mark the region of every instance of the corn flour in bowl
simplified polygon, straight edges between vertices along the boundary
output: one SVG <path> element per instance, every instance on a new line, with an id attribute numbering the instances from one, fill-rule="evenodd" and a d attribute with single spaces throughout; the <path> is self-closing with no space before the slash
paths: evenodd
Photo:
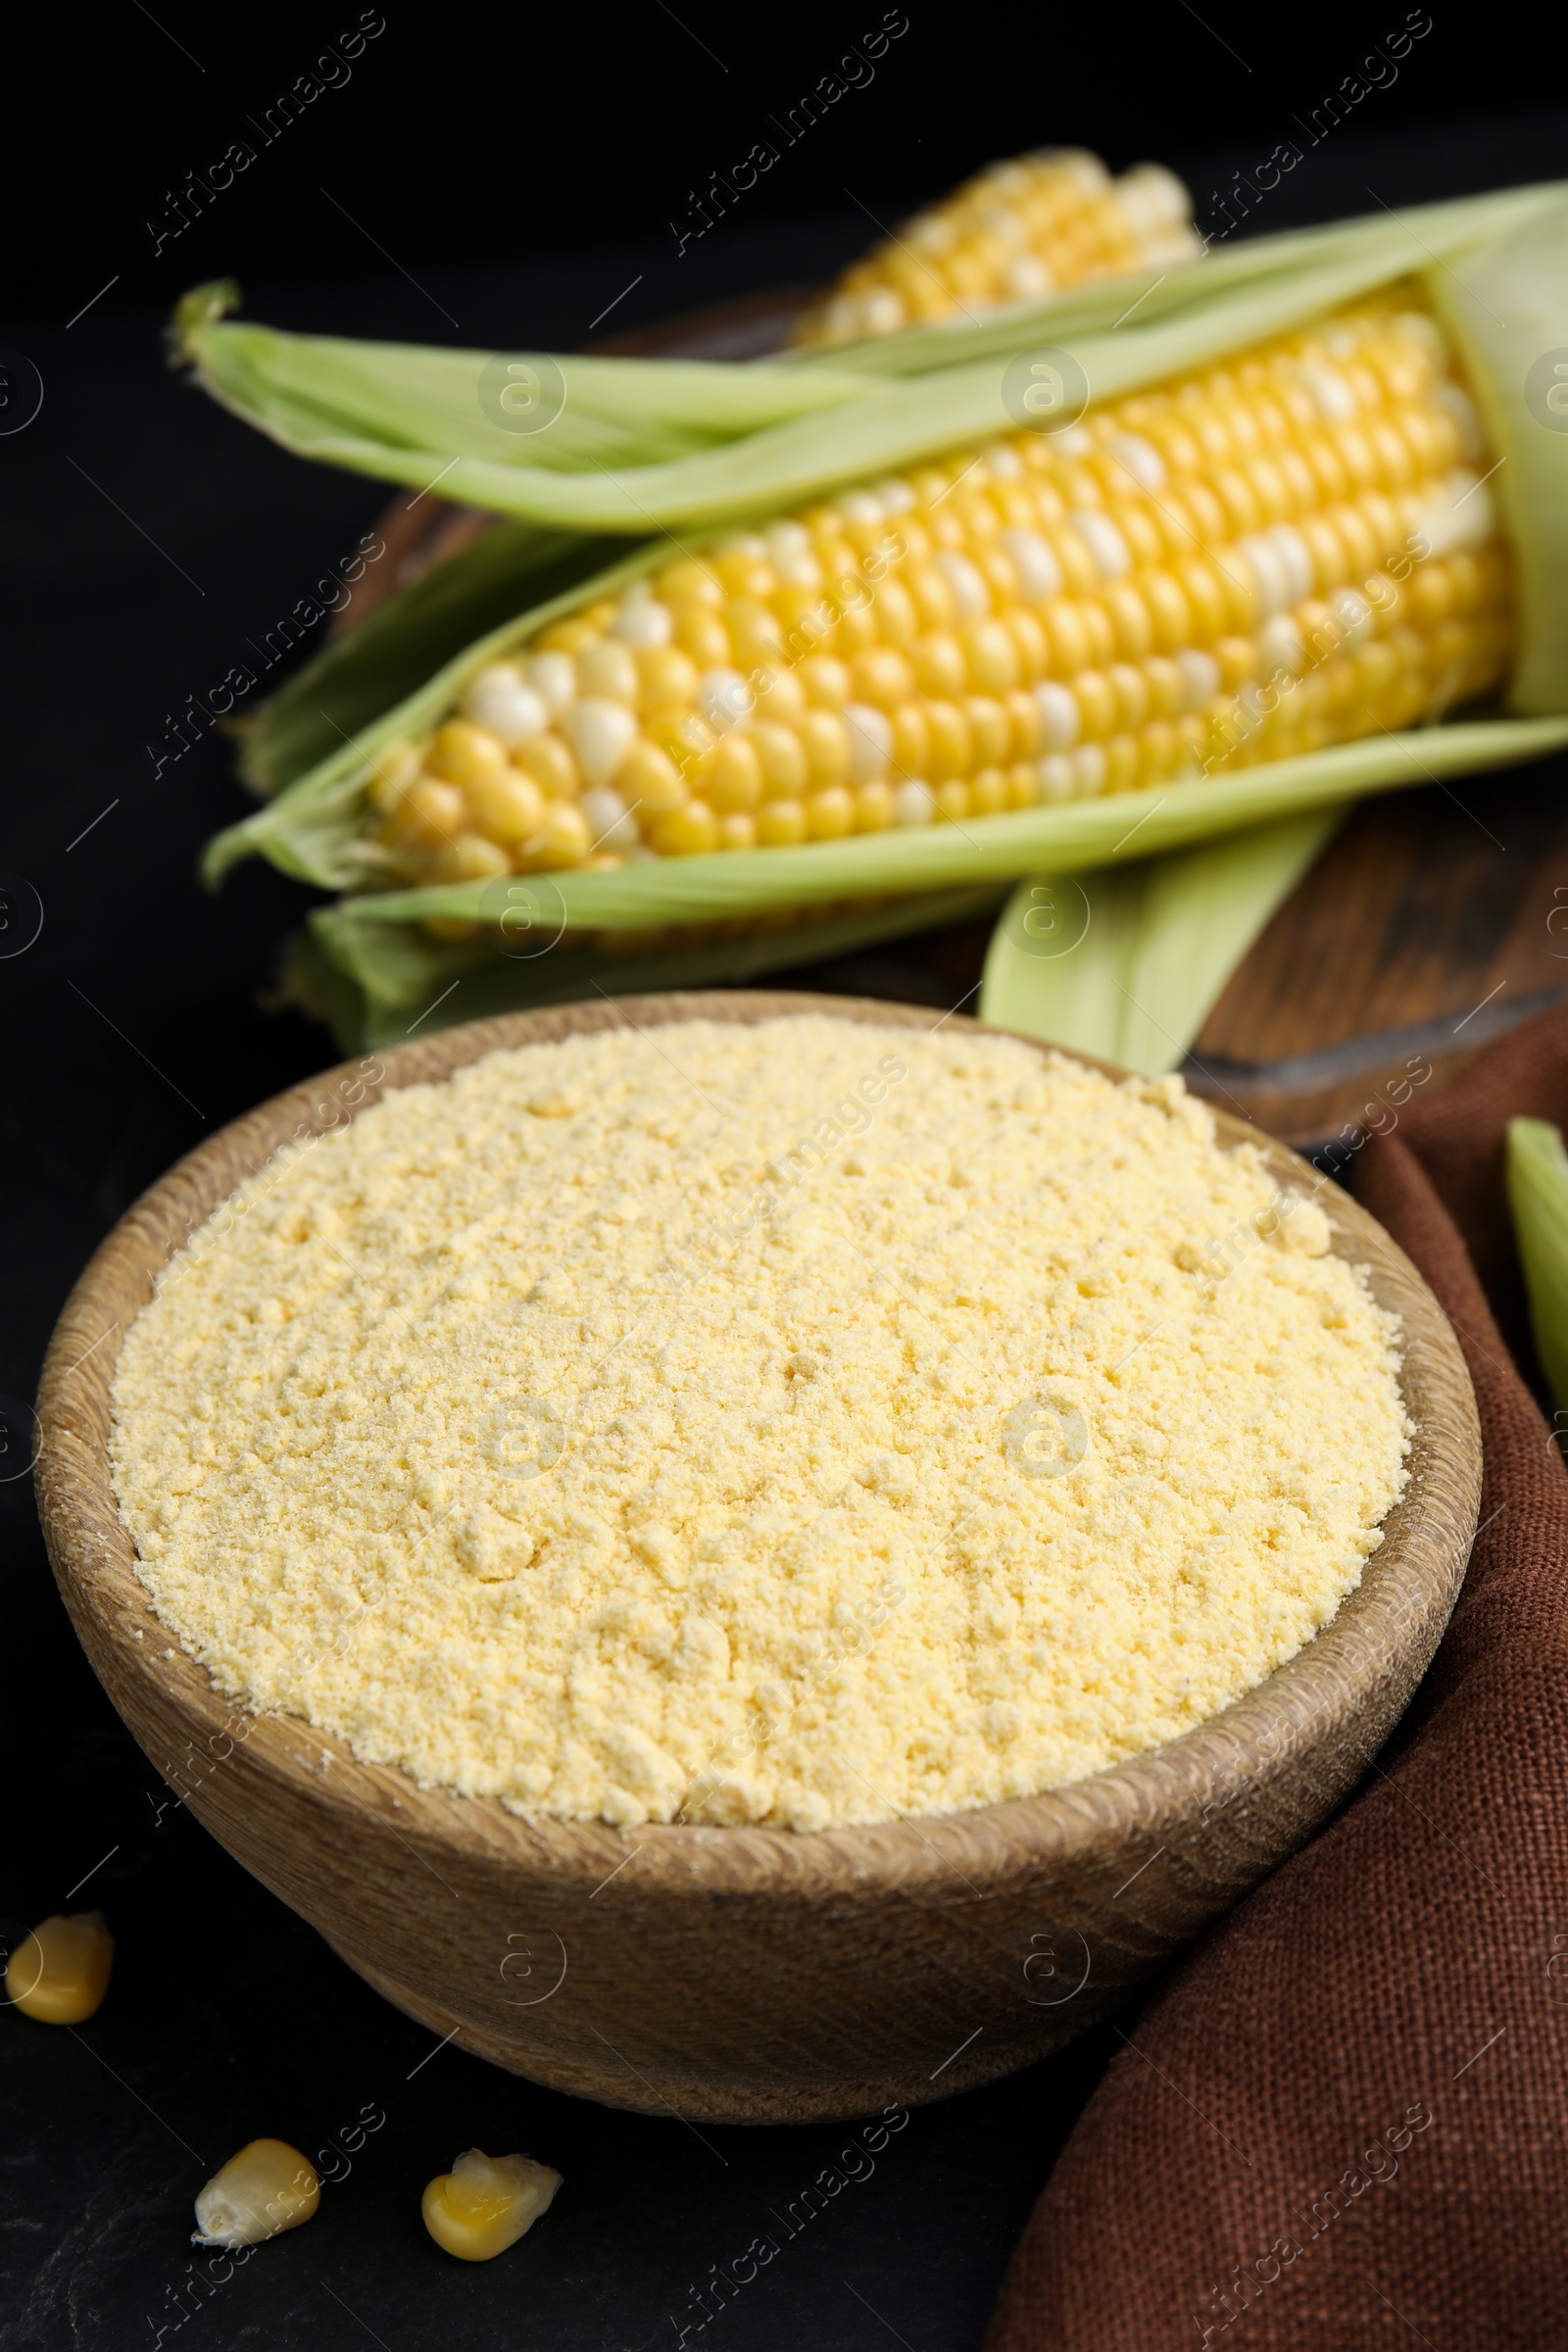
<path id="1" fill-rule="evenodd" d="M 1397 1323 L 1340 1255 L 1322 1202 L 1281 1186 L 1252 1146 L 1220 1150 L 1211 1113 L 1174 1079 L 1123 1081 L 1004 1035 L 853 1022 L 818 1014 L 612 1029 L 488 1054 L 436 1083 L 403 1086 L 302 1153 L 276 1155 L 168 1266 L 122 1347 L 112 1388 L 114 1486 L 159 1619 L 242 1707 L 294 1714 L 416 1779 L 555 1820 L 756 1825 L 805 1832 L 963 1811 L 1068 1786 L 1188 1733 L 1292 1659 L 1355 1589 L 1407 1475 Z"/>

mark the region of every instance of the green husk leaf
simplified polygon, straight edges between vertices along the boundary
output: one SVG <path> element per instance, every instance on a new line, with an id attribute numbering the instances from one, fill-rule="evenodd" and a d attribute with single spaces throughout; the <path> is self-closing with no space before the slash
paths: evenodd
<path id="1" fill-rule="evenodd" d="M 1568 1405 L 1568 1157 L 1559 1128 L 1543 1120 L 1517 1116 L 1509 1120 L 1506 1133 L 1506 1185 L 1515 1237 L 1526 1284 L 1537 1355 L 1554 1397 Z"/>
<path id="2" fill-rule="evenodd" d="M 1138 297 L 1136 279 L 1010 309 L 959 328 L 888 339 L 895 348 L 852 363 L 749 364 L 558 358 L 566 403 L 548 429 L 514 434 L 489 419 L 479 402 L 486 354 L 306 337 L 209 317 L 199 309 L 179 330 L 178 353 L 213 396 L 298 454 L 426 490 L 439 475 L 444 496 L 569 529 L 632 533 L 656 527 L 691 528 L 760 516 L 858 477 L 874 475 L 1015 422 L 1003 401 L 1004 362 L 1034 347 L 1068 343 L 1099 402 L 1289 327 L 1397 276 L 1438 269 L 1563 199 L 1560 187 L 1475 198 L 1272 239 L 1171 271 Z"/>
<path id="3" fill-rule="evenodd" d="M 1343 811 L 1329 808 L 1232 833 L 1200 847 L 1094 872 L 1086 882 L 1054 875 L 1020 883 L 992 937 L 978 1009 L 979 1017 L 1155 1076 L 1178 1067 L 1237 963 L 1337 828 Z"/>
<path id="4" fill-rule="evenodd" d="M 843 956 L 907 932 L 978 919 L 997 907 L 1000 892 L 994 885 L 976 890 L 934 892 L 879 908 L 700 944 L 608 954 L 600 946 L 564 944 L 532 959 L 510 959 L 485 939 L 445 943 L 412 926 L 371 927 L 355 923 L 341 907 L 314 910 L 307 931 L 291 942 L 284 997 L 329 1022 L 345 1052 L 393 1043 L 461 1021 L 587 997 L 744 981 L 799 963 Z"/>
<path id="5" fill-rule="evenodd" d="M 1568 415 L 1548 406 L 1545 395 L 1568 384 L 1568 206 L 1558 204 L 1535 215 L 1453 270 L 1432 271 L 1427 281 L 1435 307 L 1466 361 L 1498 461 L 1490 479 L 1517 559 L 1521 651 L 1509 691 L 1510 708 L 1526 714 L 1568 708 Z M 1561 361 L 1564 374 L 1553 379 L 1550 363 Z"/>

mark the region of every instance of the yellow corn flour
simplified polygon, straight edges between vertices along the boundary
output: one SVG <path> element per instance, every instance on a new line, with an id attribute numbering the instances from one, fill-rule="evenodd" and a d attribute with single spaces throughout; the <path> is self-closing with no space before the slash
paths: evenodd
<path id="1" fill-rule="evenodd" d="M 1396 1324 L 1330 1246 L 1322 1207 L 1276 1192 L 1252 1148 L 1217 1149 L 1210 1113 L 1173 1079 L 1120 1083 L 1004 1037 L 862 1025 L 817 1016 L 601 1032 L 489 1055 L 442 1083 L 399 1090 L 293 1161 L 272 1162 L 172 1264 L 125 1339 L 115 1382 L 114 1466 L 122 1510 L 161 1621 L 247 1707 L 290 1710 L 417 1778 L 555 1817 L 827 1826 L 967 1808 L 1071 1782 L 1198 1725 L 1294 1654 L 1354 1587 L 1406 1473 Z"/>

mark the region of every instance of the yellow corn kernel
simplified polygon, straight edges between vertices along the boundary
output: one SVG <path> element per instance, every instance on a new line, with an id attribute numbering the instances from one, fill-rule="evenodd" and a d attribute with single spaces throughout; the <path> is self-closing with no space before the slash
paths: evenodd
<path id="1" fill-rule="evenodd" d="M 763 803 L 756 817 L 758 842 L 762 847 L 794 847 L 806 840 L 808 827 L 807 809 L 800 799 L 771 799 Z"/>
<path id="2" fill-rule="evenodd" d="M 1050 651 L 1046 632 L 1040 620 L 1028 607 L 1020 604 L 998 616 L 1010 638 L 1018 659 L 1020 685 L 1031 685 L 1046 674 L 1050 660 Z"/>
<path id="3" fill-rule="evenodd" d="M 807 707 L 805 690 L 798 677 L 792 670 L 763 665 L 752 679 L 755 696 L 754 717 L 760 723 L 789 725 L 797 722 Z"/>
<path id="4" fill-rule="evenodd" d="M 895 817 L 895 797 L 892 785 L 884 780 L 860 784 L 854 792 L 855 808 L 854 829 L 858 832 L 881 831 L 892 825 Z"/>
<path id="5" fill-rule="evenodd" d="M 802 662 L 797 672 L 808 703 L 812 709 L 832 712 L 841 711 L 852 697 L 852 672 L 843 662 L 831 655 L 814 655 Z"/>
<path id="6" fill-rule="evenodd" d="M 699 686 L 699 669 L 691 657 L 674 644 L 642 649 L 636 656 L 640 706 L 646 712 L 668 706 L 686 706 L 695 703 Z"/>
<path id="7" fill-rule="evenodd" d="M 748 733 L 738 730 L 720 738 L 698 765 L 693 776 L 693 792 L 720 814 L 750 811 L 762 798 L 762 776 L 760 756 Z"/>
<path id="8" fill-rule="evenodd" d="M 975 694 L 966 698 L 962 707 L 969 730 L 970 742 L 969 762 L 976 767 L 989 766 L 1009 758 L 1012 739 L 1011 721 L 1005 705 L 990 696 Z"/>
<path id="9" fill-rule="evenodd" d="M 463 785 L 502 773 L 509 762 L 506 748 L 494 734 L 466 719 L 454 717 L 438 729 L 424 761 L 428 771 L 450 782 Z"/>
<path id="10" fill-rule="evenodd" d="M 667 752 L 644 738 L 635 743 L 617 772 L 617 789 L 629 809 L 635 809 L 641 817 L 651 820 L 681 807 L 689 796 L 688 788 L 676 764 Z"/>
<path id="11" fill-rule="evenodd" d="M 805 748 L 798 734 L 788 726 L 762 721 L 751 729 L 751 740 L 759 760 L 764 797 L 770 801 L 797 801 L 807 788 L 808 770 Z"/>
<path id="12" fill-rule="evenodd" d="M 933 783 L 962 776 L 970 765 L 972 750 L 968 722 L 962 710 L 950 701 L 934 701 L 927 706 L 926 716 L 929 738 L 927 773 Z"/>
<path id="13" fill-rule="evenodd" d="M 901 706 L 893 714 L 892 765 L 899 774 L 906 778 L 919 779 L 925 772 L 929 762 L 930 745 L 930 729 L 924 704 L 911 700 Z"/>
<path id="14" fill-rule="evenodd" d="M 915 682 L 921 694 L 927 697 L 951 701 L 962 695 L 968 685 L 968 670 L 960 641 L 949 630 L 933 630 L 917 640 L 911 650 Z"/>
<path id="15" fill-rule="evenodd" d="M 311 2220 L 318 2208 L 321 2184 L 314 2167 L 298 2149 L 276 2138 L 260 2138 L 247 2143 L 209 2180 L 194 2202 L 198 2230 L 191 2235 L 193 2244 L 231 2249 L 260 2243 Z"/>
<path id="16" fill-rule="evenodd" d="M 1001 767 L 993 765 L 983 768 L 974 778 L 969 786 L 971 813 L 977 816 L 998 813 L 1007 807 L 1007 786 L 1005 773 Z"/>
<path id="17" fill-rule="evenodd" d="M 686 603 L 674 608 L 675 642 L 701 668 L 728 664 L 731 656 L 730 636 L 717 611 L 706 604 Z"/>
<path id="18" fill-rule="evenodd" d="M 581 787 L 581 779 L 574 757 L 563 737 L 548 730 L 520 746 L 515 755 L 515 765 L 534 781 L 548 800 L 565 800 L 575 795 Z"/>
<path id="19" fill-rule="evenodd" d="M 970 814 L 970 794 L 968 785 L 958 780 L 951 778 L 937 787 L 934 795 L 937 821 L 960 822 Z"/>
<path id="20" fill-rule="evenodd" d="M 713 810 L 703 801 L 695 799 L 656 820 L 650 831 L 650 844 L 660 856 L 701 855 L 718 847 L 718 820 Z"/>
<path id="21" fill-rule="evenodd" d="M 20 1940 L 9 1961 L 5 1981 L 6 1998 L 24 2014 L 42 2022 L 74 2025 L 93 2016 L 107 1992 L 114 1955 L 114 1939 L 100 1912 L 51 1916 Z"/>
<path id="22" fill-rule="evenodd" d="M 689 603 L 708 604 L 716 608 L 724 601 L 724 589 L 715 568 L 693 558 L 685 558 L 663 567 L 657 576 L 656 588 L 659 598 L 668 605 Z"/>
<path id="23" fill-rule="evenodd" d="M 548 2209 L 562 2184 L 562 2174 L 525 2156 L 514 2155 L 491 2159 L 475 2148 L 459 2155 L 451 2171 L 430 2180 L 423 2193 L 420 2210 L 428 2232 L 445 2251 L 466 2261 L 489 2261 L 517 2241 Z"/>
<path id="24" fill-rule="evenodd" d="M 512 862 L 506 851 L 494 842 L 477 833 L 467 832 L 442 848 L 435 858 L 430 878 L 439 883 L 457 883 L 497 878 L 512 871 Z"/>
<path id="25" fill-rule="evenodd" d="M 806 803 L 807 830 L 808 839 L 819 841 L 842 838 L 853 830 L 855 821 L 855 796 L 841 784 L 811 793 Z"/>
<path id="26" fill-rule="evenodd" d="M 466 799 L 473 828 L 492 842 L 510 849 L 534 834 L 543 820 L 546 804 L 542 790 L 533 777 L 514 766 L 500 774 L 466 786 Z"/>
<path id="27" fill-rule="evenodd" d="M 579 696 L 605 698 L 636 706 L 640 699 L 641 679 L 637 658 L 632 648 L 614 637 L 601 640 L 577 655 L 575 662 L 576 685 Z"/>
<path id="28" fill-rule="evenodd" d="M 384 746 L 373 758 L 368 775 L 366 789 L 370 805 L 382 814 L 390 814 L 397 807 L 406 791 L 417 777 L 422 765 L 422 756 L 418 747 L 401 739 Z"/>
<path id="29" fill-rule="evenodd" d="M 665 753 L 681 775 L 687 778 L 715 740 L 713 732 L 694 710 L 670 706 L 647 713 L 644 723 L 644 731 L 649 740 Z"/>
<path id="30" fill-rule="evenodd" d="M 804 714 L 798 732 L 806 758 L 810 785 L 817 791 L 841 784 L 850 773 L 851 746 L 848 726 L 835 710 L 811 709 Z"/>
<path id="31" fill-rule="evenodd" d="M 726 851 L 750 850 L 757 845 L 757 822 L 752 814 L 742 811 L 731 811 L 720 815 L 718 822 L 718 849 Z"/>
<path id="32" fill-rule="evenodd" d="M 388 834 L 393 840 L 417 849 L 432 850 L 456 838 L 465 827 L 466 812 L 465 796 L 457 786 L 423 774 L 405 793 L 386 821 Z"/>
<path id="33" fill-rule="evenodd" d="M 588 822 L 580 807 L 573 802 L 556 801 L 548 805 L 540 830 L 514 853 L 518 870 L 563 870 L 583 862 L 593 847 Z"/>
<path id="34" fill-rule="evenodd" d="M 891 712 L 909 698 L 914 682 L 914 674 L 908 657 L 891 646 L 883 645 L 866 648 L 855 658 L 851 671 L 854 700 Z"/>
<path id="35" fill-rule="evenodd" d="M 768 608 L 756 598 L 738 597 L 722 610 L 734 662 L 745 670 L 779 661 L 783 650 L 783 630 Z"/>

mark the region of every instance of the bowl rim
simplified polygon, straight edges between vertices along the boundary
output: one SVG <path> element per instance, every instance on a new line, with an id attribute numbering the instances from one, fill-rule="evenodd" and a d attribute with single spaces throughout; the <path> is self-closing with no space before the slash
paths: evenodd
<path id="1" fill-rule="evenodd" d="M 955 1811 L 804 1832 L 770 1826 L 646 1822 L 633 1828 L 506 1811 L 500 1798 L 421 1786 L 400 1766 L 362 1763 L 344 1739 L 290 1713 L 254 1713 L 228 1698 L 157 1615 L 118 1510 L 108 1447 L 110 1387 L 124 1332 L 151 1296 L 154 1276 L 191 1233 L 290 1137 L 326 1134 L 393 1089 L 435 1080 L 497 1051 L 624 1026 L 646 1029 L 704 1019 L 751 1024 L 791 1014 L 821 1013 L 862 1025 L 1003 1036 L 1124 1079 L 1118 1066 L 959 1014 L 889 1001 L 772 990 L 704 990 L 573 1003 L 464 1024 L 336 1064 L 264 1102 L 195 1147 L 136 1200 L 100 1244 L 62 1309 L 39 1383 L 36 1480 L 40 1513 L 60 1588 L 92 1662 L 112 1652 L 116 1682 L 129 1673 L 205 1739 L 218 1771 L 239 1747 L 272 1784 L 317 1806 L 398 1824 L 420 1844 L 464 1848 L 481 1866 L 545 1870 L 564 1894 L 614 1874 L 635 1842 L 643 1893 L 740 1892 L 786 1876 L 796 1898 L 830 1902 L 892 1877 L 904 1893 L 943 1893 L 1023 1870 L 1066 1876 L 1174 1831 L 1288 1775 L 1325 1740 L 1344 1740 L 1369 1697 L 1407 1677 L 1411 1644 L 1436 1645 L 1463 1577 L 1480 1506 L 1480 1433 L 1469 1376 L 1450 1325 L 1416 1268 L 1369 1213 L 1336 1189 L 1334 1252 L 1365 1267 L 1374 1296 L 1404 1322 L 1401 1392 L 1414 1426 L 1404 1493 L 1384 1520 L 1384 1541 L 1332 1619 L 1264 1681 L 1191 1730 L 1065 1787 Z M 1296 1191 L 1322 1181 L 1310 1163 L 1249 1122 L 1215 1110 L 1218 1141 L 1256 1146 L 1268 1170 Z M 153 1759 L 183 1803 L 179 1770 Z"/>

